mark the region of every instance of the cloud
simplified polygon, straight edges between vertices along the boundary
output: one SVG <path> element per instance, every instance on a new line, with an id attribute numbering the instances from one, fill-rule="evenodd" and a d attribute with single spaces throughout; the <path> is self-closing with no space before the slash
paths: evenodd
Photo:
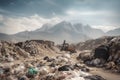
<path id="1" fill-rule="evenodd" d="M 28 16 L 28 15 L 30 16 L 34 14 L 37 14 L 44 17 L 52 17 L 55 15 L 52 15 L 54 11 L 57 15 L 64 15 L 64 11 L 65 11 L 71 6 L 72 2 L 75 2 L 72 0 L 1 0 L 0 3 L 0 9 L 3 11 L 0 11 L 0 13 L 4 14 L 3 15 L 9 12 L 11 14 L 6 14 L 9 15 L 15 15 Z"/>
<path id="2" fill-rule="evenodd" d="M 0 17 L 0 22 L 3 20 L 3 16 L 1 14 Z"/>
<path id="3" fill-rule="evenodd" d="M 102 16 L 100 15 L 105 16 L 118 16 L 114 14 L 116 13 L 113 12 L 107 11 L 95 11 L 89 10 L 85 11 L 73 10 L 70 10 L 66 11 L 66 15 L 67 14 L 71 16 Z"/>
<path id="4" fill-rule="evenodd" d="M 110 26 L 110 30 L 112 26 L 115 27 L 120 27 L 120 8 L 119 10 L 120 4 L 120 0 L 0 0 L 0 32 L 9 33 L 11 34 L 14 33 L 26 30 L 33 30 L 37 28 L 41 27 L 42 24 L 50 22 L 53 23 L 53 22 L 56 23 L 56 21 L 64 20 L 69 21 L 73 23 L 79 23 L 88 24 L 92 26 L 97 26 L 99 27 L 97 28 L 102 28 L 98 26 L 101 26 L 107 27 L 106 30 Z M 38 15 L 33 15 L 36 14 Z"/>
<path id="5" fill-rule="evenodd" d="M 100 25 L 96 25 L 98 26 L 91 26 L 94 28 L 104 30 L 102 31 L 106 32 L 110 30 L 116 29 L 118 27 L 112 26 Z"/>
<path id="6" fill-rule="evenodd" d="M 120 27 L 119 24 L 120 26 L 119 20 L 120 22 L 120 15 L 115 13 L 116 12 L 112 12 L 108 10 L 103 11 L 105 10 L 100 10 L 96 11 L 92 10 L 86 10 L 88 11 L 84 10 L 81 10 L 83 11 L 79 10 L 72 9 L 67 11 L 66 12 L 67 15 L 64 19 L 71 22 L 78 23 L 79 22 L 84 24 L 88 24 L 92 26 L 93 24 L 93 26 L 96 25 L 96 26 L 99 25 L 97 26 L 101 25 L 102 27 L 102 25 L 107 26 L 111 26 Z"/>
<path id="7" fill-rule="evenodd" d="M 91 10 L 96 11 L 101 10 L 105 11 L 108 10 L 112 12 L 116 12 L 119 13 L 120 11 L 119 6 L 120 8 L 120 0 L 0 0 L 0 13 L 8 15 L 30 16 L 34 14 L 37 14 L 44 17 L 52 17 L 55 15 L 52 15 L 54 11 L 56 14 L 57 15 L 65 15 L 65 12 L 71 9 L 71 8 L 73 9 L 77 9 L 79 11 L 86 10 L 84 11 L 89 11 Z"/>
<path id="8" fill-rule="evenodd" d="M 9 34 L 13 34 L 19 32 L 27 30 L 29 31 L 34 30 L 41 27 L 43 24 L 48 23 L 52 24 L 53 25 L 61 21 L 60 18 L 56 17 L 55 17 L 48 19 L 41 17 L 40 16 L 36 14 L 36 15 L 31 16 L 27 17 L 16 17 L 18 18 L 14 17 L 7 17 L 0 15 L 0 23 L 4 24 L 2 25 L 0 25 L 0 32 Z"/>

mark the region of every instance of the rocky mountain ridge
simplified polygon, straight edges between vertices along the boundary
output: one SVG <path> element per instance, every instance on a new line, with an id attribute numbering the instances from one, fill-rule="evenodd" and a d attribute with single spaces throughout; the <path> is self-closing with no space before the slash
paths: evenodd
<path id="1" fill-rule="evenodd" d="M 69 22 L 63 21 L 59 23 L 54 25 L 46 24 L 43 25 L 42 28 L 36 29 L 38 30 L 30 31 L 25 31 L 12 35 L 7 35 L 11 37 L 10 39 L 6 39 L 2 38 L 0 39 L 9 40 L 7 41 L 12 40 L 13 42 L 16 41 L 22 41 L 34 39 L 46 40 L 50 40 L 55 42 L 58 43 L 62 43 L 63 40 L 68 40 L 66 41 L 73 43 L 71 42 L 75 43 L 80 41 L 84 41 L 92 38 L 96 38 L 102 36 L 104 34 L 101 30 L 92 28 L 88 25 L 76 24 L 72 24 Z"/>

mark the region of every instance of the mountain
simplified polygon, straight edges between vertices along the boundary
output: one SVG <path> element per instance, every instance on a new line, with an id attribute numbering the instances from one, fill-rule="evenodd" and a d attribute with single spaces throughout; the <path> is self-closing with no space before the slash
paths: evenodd
<path id="1" fill-rule="evenodd" d="M 106 35 L 111 36 L 119 36 L 120 34 L 120 28 L 116 28 L 118 29 L 111 30 L 106 33 Z"/>
<path id="2" fill-rule="evenodd" d="M 74 26 L 77 32 L 83 33 L 84 34 L 88 36 L 89 37 L 95 39 L 93 38 L 98 38 L 104 35 L 104 32 L 102 30 L 98 29 L 96 29 L 92 28 L 88 25 L 83 26 L 82 24 L 75 24 Z"/>
<path id="3" fill-rule="evenodd" d="M 12 41 L 13 38 L 14 37 L 3 33 L 0 33 L 0 40 L 8 40 Z"/>
<path id="4" fill-rule="evenodd" d="M 43 31 L 44 32 L 51 28 L 52 27 L 53 27 L 51 24 L 47 23 L 48 24 L 44 24 L 42 27 L 42 28 L 37 29 L 36 32 Z"/>
<path id="5" fill-rule="evenodd" d="M 72 24 L 69 22 L 63 21 L 59 23 L 54 25 L 49 24 L 45 24 L 40 28 L 36 30 L 32 31 L 25 31 L 17 33 L 18 34 L 10 35 L 12 36 L 11 38 L 13 37 L 14 40 L 19 41 L 24 41 L 30 39 L 28 40 L 33 39 L 38 39 L 49 40 L 53 41 L 57 43 L 62 43 L 64 39 L 65 40 L 68 42 L 72 43 L 76 43 L 81 41 L 85 41 L 86 40 L 100 37 L 104 35 L 104 32 L 101 30 L 92 28 L 88 25 L 83 25 L 79 23 L 80 24 Z"/>
<path id="6" fill-rule="evenodd" d="M 61 22 L 53 26 L 50 25 L 50 28 L 48 24 L 47 25 L 43 25 L 43 27 L 34 31 L 26 31 L 15 34 L 14 36 L 16 36 L 20 38 L 23 38 L 21 40 L 24 38 L 25 40 L 30 39 L 38 39 L 51 40 L 57 42 L 55 43 L 60 43 L 64 40 L 67 40 L 69 42 L 76 42 L 83 41 L 91 38 L 88 37 L 88 36 L 82 33 L 79 33 L 75 31 L 74 27 L 71 23 L 65 21 Z"/>

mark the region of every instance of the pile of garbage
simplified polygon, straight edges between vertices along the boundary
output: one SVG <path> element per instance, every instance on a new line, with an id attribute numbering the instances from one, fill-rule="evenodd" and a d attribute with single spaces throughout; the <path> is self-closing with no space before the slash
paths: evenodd
<path id="1" fill-rule="evenodd" d="M 96 75 L 93 75 L 87 72 L 89 72 L 89 68 L 88 68 L 84 65 L 79 64 L 81 63 L 77 63 L 71 60 L 71 55 L 69 54 L 63 54 L 65 55 L 61 55 L 54 57 L 49 57 L 47 56 L 43 58 L 40 60 L 35 59 L 31 61 L 22 61 L 19 63 L 14 63 L 12 62 L 4 64 L 0 64 L 0 80 L 106 80 L 100 76 Z"/>
<path id="2" fill-rule="evenodd" d="M 81 43 L 76 44 L 76 49 L 81 50 L 91 50 L 96 48 L 102 44 L 106 44 L 107 43 L 115 37 L 109 36 L 103 36 L 105 37 L 100 37 L 102 38 L 88 40 L 84 42 L 79 42 Z"/>
<path id="3" fill-rule="evenodd" d="M 113 72 L 115 72 L 120 73 L 120 37 L 113 37 L 111 40 L 104 44 L 101 44 L 101 45 L 94 49 L 92 49 L 94 50 L 90 52 L 86 52 L 80 53 L 78 57 L 77 56 L 78 61 L 79 59 L 83 60 L 83 62 L 89 66 L 93 66 L 100 67 L 110 70 Z"/>
<path id="4" fill-rule="evenodd" d="M 15 46 L 14 43 L 4 41 L 0 41 L 0 62 L 5 61 L 11 62 L 12 61 L 20 59 L 20 55 L 22 57 L 28 57 L 26 56 L 30 54 L 26 52 L 18 47 Z"/>
<path id="5" fill-rule="evenodd" d="M 28 41 L 15 43 L 4 41 L 0 41 L 0 62 L 5 62 L 3 61 L 10 62 L 17 60 L 20 60 L 26 58 L 28 58 L 32 56 L 43 56 L 47 54 L 51 54 L 55 53 L 55 48 L 54 50 L 55 45 L 54 47 L 54 42 L 50 41 L 38 40 L 30 40 Z"/>
<path id="6" fill-rule="evenodd" d="M 46 53 L 53 53 L 54 47 L 54 42 L 50 41 L 38 40 L 28 40 L 28 41 L 16 43 L 15 45 L 20 47 L 20 48 L 25 50 L 26 52 L 30 53 L 31 56 L 36 56 L 40 55 L 41 56 L 45 54 Z"/>

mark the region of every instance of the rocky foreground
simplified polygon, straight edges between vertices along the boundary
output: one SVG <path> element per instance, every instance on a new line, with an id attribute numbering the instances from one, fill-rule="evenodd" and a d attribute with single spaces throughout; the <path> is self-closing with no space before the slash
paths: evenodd
<path id="1" fill-rule="evenodd" d="M 120 47 L 119 42 L 120 44 L 120 38 L 118 37 L 113 37 L 109 39 L 111 40 L 105 42 L 104 45 L 101 43 L 97 46 L 91 50 L 92 49 L 89 50 L 80 50 L 81 46 L 80 48 L 81 45 L 79 45 L 77 53 L 69 54 L 69 52 L 63 51 L 62 52 L 53 44 L 55 43 L 51 41 L 35 40 L 31 40 L 23 42 L 15 43 L 14 43 L 3 41 L 0 42 L 0 80 L 111 80 L 109 79 L 104 78 L 99 74 L 93 73 L 90 71 L 95 69 L 91 69 L 91 65 L 93 67 L 100 67 L 106 69 L 104 70 L 108 69 L 114 71 L 115 73 L 119 73 L 120 69 L 119 65 L 119 61 Z M 82 44 L 82 49 L 86 43 L 84 43 L 84 45 Z M 116 79 L 114 80 L 118 80 L 120 79 Z M 101 47 L 102 45 L 102 49 Z"/>

